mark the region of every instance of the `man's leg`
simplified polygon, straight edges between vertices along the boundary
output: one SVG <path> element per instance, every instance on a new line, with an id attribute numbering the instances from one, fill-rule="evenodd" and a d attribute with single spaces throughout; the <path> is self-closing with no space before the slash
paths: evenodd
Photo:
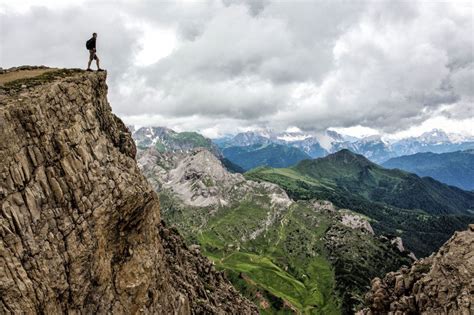
<path id="1" fill-rule="evenodd" d="M 94 55 L 93 55 L 91 51 L 89 51 L 90 53 L 89 59 L 87 67 L 87 70 L 91 70 L 90 68 L 93 58 Z"/>
<path id="2" fill-rule="evenodd" d="M 97 55 L 95 55 L 96 62 L 98 71 L 104 71 L 104 70 L 100 68 L 100 61 Z"/>

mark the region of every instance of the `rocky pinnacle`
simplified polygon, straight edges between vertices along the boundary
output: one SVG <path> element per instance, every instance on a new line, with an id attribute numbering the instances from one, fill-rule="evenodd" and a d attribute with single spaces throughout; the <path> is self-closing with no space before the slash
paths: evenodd
<path id="1" fill-rule="evenodd" d="M 370 292 L 366 296 L 366 301 L 369 307 L 360 312 L 359 315 L 382 314 L 435 314 L 468 315 L 474 314 L 474 224 L 471 224 L 467 231 L 457 232 L 441 247 L 439 251 L 426 258 L 416 261 L 410 268 L 406 267 L 396 272 L 390 272 L 383 279 L 377 278 L 373 279 Z"/>

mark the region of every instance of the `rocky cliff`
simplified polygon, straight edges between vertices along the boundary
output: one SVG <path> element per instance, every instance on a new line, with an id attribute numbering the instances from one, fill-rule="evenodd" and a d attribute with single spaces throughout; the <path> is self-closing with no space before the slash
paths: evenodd
<path id="1" fill-rule="evenodd" d="M 416 262 L 409 268 L 403 268 L 396 272 L 390 272 L 383 279 L 377 278 L 373 279 L 371 290 L 366 296 L 366 302 L 370 306 L 359 314 L 442 314 L 465 315 L 474 314 L 474 225 L 470 224 L 468 231 L 456 232 L 453 237 L 442 246 L 439 251 L 429 257 Z"/>
<path id="2" fill-rule="evenodd" d="M 212 264 L 197 252 L 188 250 L 175 230 L 166 228 L 160 221 L 158 197 L 139 170 L 135 162 L 136 148 L 122 121 L 112 114 L 107 97 L 106 73 L 88 73 L 77 70 L 57 70 L 19 69 L 25 73 L 6 72 L 0 75 L 11 77 L 2 81 L 0 87 L 0 123 L 1 127 L 0 156 L 0 236 L 0 313 L 136 313 L 140 312 L 166 314 L 215 313 L 232 313 L 247 314 L 256 313 L 256 308 L 238 294 L 220 272 L 216 272 Z M 38 71 L 33 75 L 27 75 L 31 71 Z"/>

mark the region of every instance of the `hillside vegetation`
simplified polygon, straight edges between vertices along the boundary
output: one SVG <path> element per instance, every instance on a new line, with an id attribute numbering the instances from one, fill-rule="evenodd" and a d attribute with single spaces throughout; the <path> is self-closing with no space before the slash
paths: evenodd
<path id="1" fill-rule="evenodd" d="M 410 263 L 410 259 L 404 254 L 400 253 L 388 239 L 376 238 L 366 230 L 351 228 L 340 223 L 342 214 L 330 205 L 323 206 L 306 202 L 295 203 L 278 215 L 278 219 L 259 234 L 255 233 L 269 217 L 269 209 L 265 204 L 271 204 L 271 200 L 247 200 L 228 208 L 222 208 L 209 217 L 212 210 L 186 207 L 162 193 L 163 214 L 167 221 L 175 225 L 191 243 L 199 244 L 202 253 L 215 262 L 216 266 L 226 271 L 231 280 L 238 289 L 259 304 L 262 310 L 271 313 L 293 309 L 304 314 L 351 314 L 354 307 L 360 304 L 369 279 L 374 276 L 393 270 L 402 265 Z"/>
<path id="2" fill-rule="evenodd" d="M 473 222 L 472 211 L 474 207 L 474 193 L 445 185 L 429 178 L 421 178 L 416 175 L 397 170 L 391 170 L 385 169 L 371 162 L 362 156 L 353 153 L 347 150 L 343 150 L 327 157 L 314 160 L 305 160 L 290 168 L 258 168 L 245 173 L 246 178 L 250 179 L 267 181 L 275 183 L 286 190 L 289 196 L 297 200 L 306 200 L 317 198 L 330 200 L 340 207 L 350 208 L 371 218 L 375 229 L 381 232 L 401 236 L 409 248 L 419 255 L 427 255 L 440 246 L 456 230 L 465 228 L 469 222 Z"/>

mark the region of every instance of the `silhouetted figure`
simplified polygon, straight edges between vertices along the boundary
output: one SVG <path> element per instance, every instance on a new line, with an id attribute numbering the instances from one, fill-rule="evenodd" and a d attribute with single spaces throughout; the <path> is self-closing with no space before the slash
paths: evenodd
<path id="1" fill-rule="evenodd" d="M 90 68 L 92 61 L 93 59 L 94 61 L 95 58 L 98 71 L 104 71 L 104 70 L 100 68 L 99 61 L 99 59 L 96 53 L 96 45 L 97 33 L 94 32 L 92 35 L 92 39 L 91 37 L 86 43 L 86 47 L 89 51 L 89 59 L 87 69 L 87 71 L 93 71 Z"/>

